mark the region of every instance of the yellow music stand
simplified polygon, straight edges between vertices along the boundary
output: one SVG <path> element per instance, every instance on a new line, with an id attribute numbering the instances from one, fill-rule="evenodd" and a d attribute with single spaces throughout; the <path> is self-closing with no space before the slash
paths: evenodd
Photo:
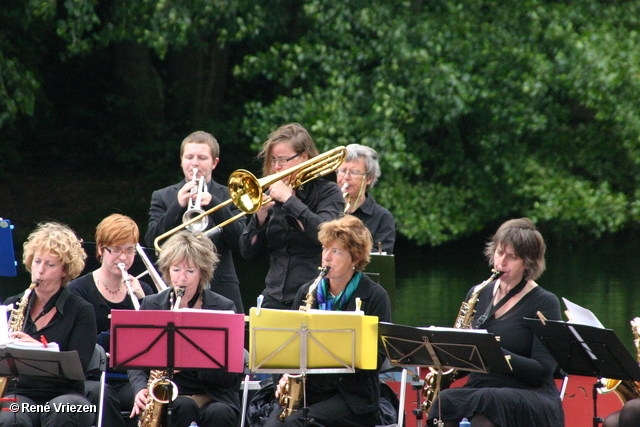
<path id="1" fill-rule="evenodd" d="M 250 311 L 250 370 L 255 373 L 336 373 L 353 372 L 357 369 L 377 369 L 378 334 L 378 316 L 365 316 L 362 312 L 343 312 L 312 310 L 307 312 L 301 311 L 266 309 L 253 307 Z"/>

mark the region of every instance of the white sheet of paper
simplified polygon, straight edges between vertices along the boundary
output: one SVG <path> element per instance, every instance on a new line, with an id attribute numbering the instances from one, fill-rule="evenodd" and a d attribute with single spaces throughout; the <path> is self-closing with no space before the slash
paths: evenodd
<path id="1" fill-rule="evenodd" d="M 593 313 L 589 310 L 576 304 L 571 302 L 563 297 L 563 300 L 567 309 L 571 315 L 571 319 L 566 323 L 573 323 L 586 325 L 605 329 L 602 324 Z"/>

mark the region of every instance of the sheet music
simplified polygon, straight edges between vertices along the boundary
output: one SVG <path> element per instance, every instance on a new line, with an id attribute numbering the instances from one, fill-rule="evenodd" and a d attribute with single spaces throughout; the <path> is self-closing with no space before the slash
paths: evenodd
<path id="1" fill-rule="evenodd" d="M 328 315 L 334 314 L 354 315 L 364 315 L 364 311 L 341 311 L 325 310 L 315 309 L 311 309 L 306 312 L 311 314 Z"/>
<path id="2" fill-rule="evenodd" d="M 14 349 L 39 350 L 47 351 L 60 352 L 58 343 L 54 342 L 48 343 L 46 349 L 43 343 L 26 342 L 16 341 L 11 340 L 7 343 L 0 344 L 0 349 L 7 349 L 5 348 Z"/>
<path id="3" fill-rule="evenodd" d="M 446 327 L 431 326 L 429 327 L 425 327 L 419 328 L 417 329 L 431 330 L 447 332 L 469 332 L 483 334 L 487 334 L 488 332 L 487 330 L 483 329 L 462 329 L 458 328 Z"/>
<path id="4" fill-rule="evenodd" d="M 202 309 L 198 309 L 185 307 L 173 311 L 186 312 L 208 313 L 229 314 L 237 314 L 232 310 L 222 310 Z"/>
<path id="5" fill-rule="evenodd" d="M 601 328 L 604 329 L 604 327 L 594 314 L 594 313 L 587 309 L 576 304 L 571 302 L 563 297 L 563 300 L 570 316 L 570 318 L 566 323 L 574 323 Z"/>

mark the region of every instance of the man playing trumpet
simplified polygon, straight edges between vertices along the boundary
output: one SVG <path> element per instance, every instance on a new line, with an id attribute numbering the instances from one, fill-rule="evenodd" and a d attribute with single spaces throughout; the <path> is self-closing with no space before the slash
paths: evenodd
<path id="1" fill-rule="evenodd" d="M 209 133 L 202 131 L 196 131 L 187 136 L 182 142 L 180 152 L 181 166 L 185 179 L 178 183 L 153 192 L 151 201 L 149 222 L 145 240 L 149 247 L 153 246 L 154 240 L 159 236 L 181 224 L 190 201 L 200 200 L 202 210 L 207 210 L 229 199 L 229 192 L 227 187 L 212 180 L 212 173 L 219 162 L 220 147 L 216 139 Z M 238 250 L 238 240 L 245 226 L 246 220 L 241 218 L 224 227 L 221 232 L 211 237 L 220 259 L 211 283 L 212 290 L 232 300 L 240 313 L 244 311 L 239 287 L 239 283 L 232 257 L 232 251 Z M 241 212 L 232 203 L 215 211 L 204 219 L 210 218 L 205 231 Z M 200 178 L 204 178 L 203 191 L 199 194 L 197 190 Z"/>

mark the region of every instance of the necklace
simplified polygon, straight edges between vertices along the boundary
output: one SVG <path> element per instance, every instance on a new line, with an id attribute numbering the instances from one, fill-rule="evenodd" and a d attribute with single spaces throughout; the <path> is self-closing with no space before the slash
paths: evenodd
<path id="1" fill-rule="evenodd" d="M 114 291 L 113 291 L 107 287 L 107 285 L 103 283 L 104 288 L 112 295 L 116 295 L 118 294 L 122 284 L 120 282 L 118 288 Z M 100 276 L 98 273 L 97 278 L 97 282 L 99 288 L 100 285 Z"/>

